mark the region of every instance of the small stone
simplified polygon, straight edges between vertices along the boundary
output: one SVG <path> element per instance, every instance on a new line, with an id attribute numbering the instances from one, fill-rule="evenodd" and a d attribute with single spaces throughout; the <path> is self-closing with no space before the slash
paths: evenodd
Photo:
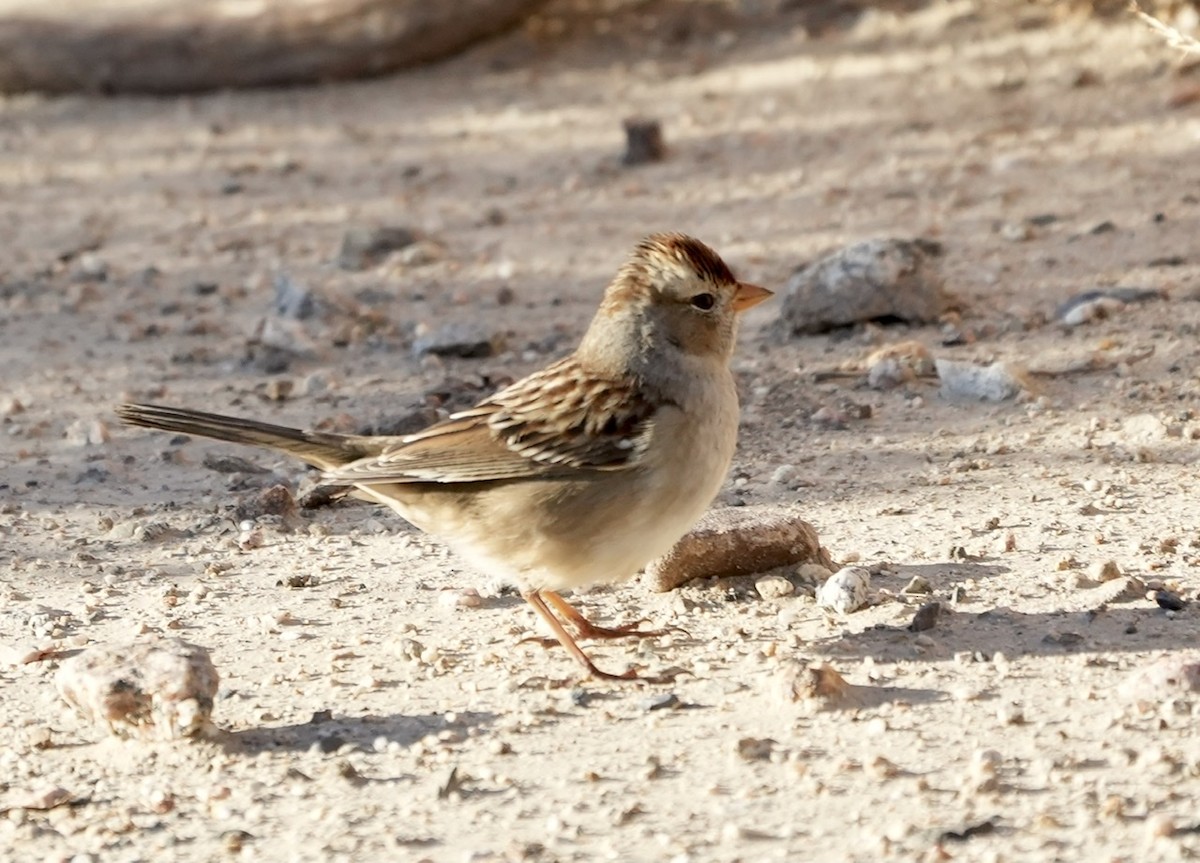
<path id="1" fill-rule="evenodd" d="M 626 136 L 626 148 L 622 158 L 622 163 L 627 166 L 634 166 L 663 160 L 666 155 L 666 147 L 660 121 L 652 118 L 628 118 L 623 123 Z"/>
<path id="2" fill-rule="evenodd" d="M 273 284 L 275 292 L 273 308 L 274 313 L 279 317 L 296 320 L 303 320 L 311 317 L 315 314 L 317 307 L 317 302 L 311 290 L 295 281 L 286 273 L 277 273 L 274 278 Z"/>
<path id="3" fill-rule="evenodd" d="M 1153 592 L 1152 597 L 1159 607 L 1169 611 L 1182 611 L 1186 606 L 1186 601 L 1173 591 L 1162 589 Z"/>
<path id="4" fill-rule="evenodd" d="M 913 632 L 920 632 L 932 629 L 936 625 L 942 609 L 941 602 L 934 601 L 922 605 L 915 614 L 908 628 Z"/>
<path id="5" fill-rule="evenodd" d="M 268 400 L 278 402 L 287 400 L 292 394 L 295 387 L 293 381 L 289 379 L 276 378 L 267 381 L 264 388 L 264 394 Z"/>
<path id="6" fill-rule="evenodd" d="M 29 793 L 18 799 L 12 809 L 21 809 L 35 811 L 46 811 L 71 802 L 77 797 L 67 789 L 60 786 L 46 786 L 36 791 Z"/>
<path id="7" fill-rule="evenodd" d="M 1145 829 L 1148 838 L 1152 839 L 1167 838 L 1173 836 L 1176 831 L 1176 827 L 1173 819 L 1165 813 L 1155 813 L 1147 816 Z"/>
<path id="8" fill-rule="evenodd" d="M 777 741 L 770 738 L 761 738 L 745 737 L 738 740 L 736 746 L 736 752 L 744 761 L 760 761 L 769 759 L 772 753 L 777 746 Z"/>
<path id="9" fill-rule="evenodd" d="M 306 376 L 301 382 L 299 388 L 299 392 L 302 396 L 311 397 L 324 394 L 329 391 L 333 385 L 328 375 L 320 371 L 316 371 Z"/>
<path id="10" fill-rule="evenodd" d="M 1110 288 L 1112 289 L 1089 290 L 1073 296 L 1061 304 L 1055 311 L 1055 318 L 1066 327 L 1074 327 L 1109 318 L 1123 311 L 1130 303 L 1140 303 L 1163 298 L 1164 294 L 1160 290 L 1133 288 Z"/>
<path id="11" fill-rule="evenodd" d="M 1023 709 L 1019 704 L 1013 703 L 1007 703 L 1000 705 L 997 709 L 997 720 L 1004 725 L 1022 725 L 1026 723 L 1026 718 Z"/>
<path id="12" fill-rule="evenodd" d="M 418 267 L 430 264 L 442 259 L 445 255 L 444 249 L 438 244 L 429 240 L 421 240 L 401 250 L 397 258 L 402 265 L 410 267 Z"/>
<path id="13" fill-rule="evenodd" d="M 495 355 L 503 346 L 503 338 L 498 334 L 485 329 L 478 325 L 465 323 L 452 323 L 427 332 L 418 336 L 413 345 L 413 354 L 419 358 L 429 355 L 444 357 L 483 358 Z"/>
<path id="14" fill-rule="evenodd" d="M 1000 753 L 994 750 L 977 750 L 972 754 L 964 784 L 966 789 L 972 793 L 984 793 L 996 791 L 999 787 L 997 772 L 998 767 L 1002 764 L 1003 759 Z"/>
<path id="15" fill-rule="evenodd" d="M 122 736 L 139 735 L 171 739 L 196 736 L 208 731 L 219 678 L 206 649 L 177 638 L 171 638 L 130 644 L 92 647 L 64 662 L 56 675 L 55 684 L 63 698 L 86 718 L 103 726 L 111 733 Z"/>
<path id="16" fill-rule="evenodd" d="M 1090 565 L 1088 569 L 1088 577 L 1095 582 L 1105 582 L 1121 578 L 1123 574 L 1119 566 L 1115 560 L 1110 559 L 1103 561 L 1097 561 Z"/>
<path id="17" fill-rule="evenodd" d="M 780 567 L 810 562 L 832 569 L 833 564 L 825 550 L 821 548 L 815 530 L 801 518 L 799 509 L 779 506 L 725 507 L 710 511 L 665 555 L 649 563 L 644 569 L 643 582 L 654 591 L 665 592 L 696 578 L 725 577 L 765 572 Z"/>
<path id="18" fill-rule="evenodd" d="M 1030 239 L 1034 236 L 1033 228 L 1028 222 L 1005 222 L 999 226 L 998 232 L 1003 239 L 1012 242 L 1022 242 Z"/>
<path id="19" fill-rule="evenodd" d="M 336 262 L 342 269 L 352 271 L 363 270 L 378 264 L 389 254 L 415 244 L 419 240 L 415 231 L 405 227 L 354 227 L 344 233 Z"/>
<path id="20" fill-rule="evenodd" d="M 1161 418 L 1152 414 L 1138 414 L 1128 417 L 1121 423 L 1121 434 L 1129 443 L 1146 445 L 1160 442 L 1170 436 L 1168 427 Z"/>
<path id="21" fill-rule="evenodd" d="M 100 420 L 77 420 L 67 427 L 64 436 L 67 442 L 74 446 L 99 446 L 109 441 L 110 436 L 107 424 Z"/>
<path id="22" fill-rule="evenodd" d="M 764 599 L 778 599 L 790 596 L 795 593 L 795 586 L 788 579 L 778 575 L 769 575 L 758 579 L 755 583 L 756 592 Z"/>
<path id="23" fill-rule="evenodd" d="M 664 693 L 651 696 L 640 701 L 639 706 L 644 710 L 649 712 L 677 708 L 681 703 L 679 698 L 674 692 Z"/>
<path id="24" fill-rule="evenodd" d="M 871 688 L 851 685 L 829 664 L 808 664 L 797 662 L 790 662 L 785 665 L 779 676 L 779 691 L 783 701 L 790 703 L 801 703 L 813 709 L 831 709 L 854 706 L 865 702 L 865 693 Z"/>
<path id="25" fill-rule="evenodd" d="M 943 252 L 939 244 L 928 240 L 874 239 L 846 247 L 798 270 L 787 282 L 776 332 L 785 337 L 818 333 L 831 329 L 874 320 L 899 320 L 914 324 L 933 324 L 951 308 L 952 301 L 945 289 L 938 259 Z"/>
<path id="26" fill-rule="evenodd" d="M 479 608 L 482 604 L 482 598 L 475 588 L 464 588 L 462 589 L 449 589 L 441 591 L 438 599 L 440 604 L 452 608 Z"/>
<path id="27" fill-rule="evenodd" d="M 25 405 L 17 398 L 13 396 L 4 396 L 0 398 L 0 416 L 9 417 L 18 415 L 22 413 L 26 410 Z"/>
<path id="28" fill-rule="evenodd" d="M 776 468 L 773 472 L 770 479 L 772 484 L 788 487 L 798 478 L 799 472 L 795 465 L 791 464 L 785 464 Z"/>
<path id="29" fill-rule="evenodd" d="M 1200 656 L 1193 652 L 1185 654 L 1168 654 L 1135 672 L 1117 687 L 1117 692 L 1121 697 L 1134 703 L 1139 712 L 1146 713 L 1156 711 L 1159 705 L 1176 698 L 1190 696 L 1200 691 Z"/>
<path id="30" fill-rule="evenodd" d="M 874 389 L 885 390 L 911 382 L 919 378 L 933 377 L 935 370 L 934 360 L 927 348 L 918 341 L 906 341 L 901 343 L 886 346 L 876 350 L 866 360 L 868 386 Z"/>
<path id="31" fill-rule="evenodd" d="M 132 527 L 131 536 L 134 541 L 147 543 L 166 542 L 189 538 L 193 535 L 190 531 L 174 527 L 164 522 L 146 522 Z"/>
<path id="32" fill-rule="evenodd" d="M 847 567 L 835 573 L 818 589 L 816 596 L 818 606 L 843 614 L 848 614 L 865 607 L 869 600 L 870 582 L 870 573 L 865 567 Z"/>
<path id="33" fill-rule="evenodd" d="M 891 779 L 901 776 L 904 772 L 898 765 L 881 755 L 876 755 L 863 763 L 864 772 L 873 779 L 880 781 Z"/>
<path id="34" fill-rule="evenodd" d="M 902 588 L 901 593 L 908 595 L 927 595 L 932 593 L 932 588 L 930 584 L 924 577 L 918 575 L 912 577 L 908 583 Z"/>
<path id="35" fill-rule="evenodd" d="M 252 522 L 265 516 L 274 516 L 287 520 L 297 516 L 298 508 L 296 501 L 288 487 L 282 484 L 275 484 L 259 492 L 251 500 L 239 502 L 235 514 L 239 521 L 247 521 Z"/>
<path id="36" fill-rule="evenodd" d="M 832 571 L 827 567 L 820 564 L 812 563 L 805 563 L 796 568 L 795 577 L 800 584 L 815 588 L 821 585 L 832 575 Z"/>
<path id="37" fill-rule="evenodd" d="M 269 471 L 241 457 L 209 452 L 202 457 L 202 466 L 216 472 L 229 474 L 234 473 L 242 473 L 254 475 L 268 474 Z"/>
<path id="38" fill-rule="evenodd" d="M 87 252 L 79 256 L 76 267 L 69 276 L 72 283 L 98 283 L 107 281 L 109 276 L 109 268 L 106 260 L 91 252 Z"/>
<path id="39" fill-rule="evenodd" d="M 940 392 L 945 398 L 997 402 L 1015 398 L 1023 392 L 1029 391 L 1033 388 L 1022 372 L 1002 362 L 996 362 L 986 366 L 968 362 L 940 358 L 936 361 L 937 375 L 942 384 Z"/>
<path id="40" fill-rule="evenodd" d="M 225 851 L 232 855 L 239 854 L 243 851 L 247 842 L 253 838 L 252 834 L 243 830 L 229 830 L 220 834 L 221 843 Z"/>

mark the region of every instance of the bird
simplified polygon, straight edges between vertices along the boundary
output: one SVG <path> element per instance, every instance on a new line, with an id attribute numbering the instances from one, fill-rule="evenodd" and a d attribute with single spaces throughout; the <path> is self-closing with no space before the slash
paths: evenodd
<path id="1" fill-rule="evenodd" d="M 627 580 L 653 559 L 669 551 L 709 507 L 722 486 L 734 456 L 739 422 L 738 399 L 731 364 L 740 313 L 772 296 L 771 290 L 738 280 L 717 253 L 697 239 L 677 232 L 649 235 L 637 245 L 606 288 L 600 306 L 573 353 L 414 434 L 387 436 L 356 435 L 299 429 L 185 408 L 127 402 L 115 410 L 125 424 L 274 449 L 298 457 L 323 472 L 322 481 L 389 507 L 414 526 L 438 538 L 474 567 L 513 583 L 562 646 L 594 679 L 626 680 L 639 678 L 636 668 L 615 674 L 599 670 L 575 639 L 657 636 L 666 630 L 640 630 L 644 621 L 612 627 L 595 625 L 561 596 L 560 591 Z"/>

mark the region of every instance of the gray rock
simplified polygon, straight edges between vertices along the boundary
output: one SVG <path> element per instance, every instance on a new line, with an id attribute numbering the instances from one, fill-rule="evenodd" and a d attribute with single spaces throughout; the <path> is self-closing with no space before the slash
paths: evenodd
<path id="1" fill-rule="evenodd" d="M 417 234 L 409 228 L 401 227 L 384 227 L 372 228 L 356 227 L 345 231 L 337 259 L 338 266 L 345 270 L 353 271 L 366 269 L 379 263 L 390 253 L 413 245 L 418 239 Z"/>
<path id="2" fill-rule="evenodd" d="M 275 293 L 273 311 L 281 317 L 299 320 L 308 319 L 316 312 L 317 302 L 311 290 L 295 281 L 285 273 L 279 273 L 274 278 L 274 285 Z"/>
<path id="3" fill-rule="evenodd" d="M 913 324 L 933 323 L 953 306 L 937 261 L 941 253 L 940 244 L 925 240 L 873 239 L 844 248 L 798 270 L 787 283 L 777 330 L 785 337 L 823 332 L 838 327 L 874 320 L 896 319 Z"/>
<path id="4" fill-rule="evenodd" d="M 945 398 L 998 402 L 1014 398 L 1031 388 L 1020 372 L 999 361 L 986 366 L 973 363 L 939 358 L 935 360 L 938 377 L 942 384 L 940 392 Z"/>
<path id="5" fill-rule="evenodd" d="M 413 343 L 413 352 L 418 358 L 430 354 L 446 357 L 475 358 L 483 358 L 491 356 L 498 352 L 502 339 L 497 335 L 477 325 L 466 323 L 453 323 L 432 330 L 418 337 Z"/>
<path id="6" fill-rule="evenodd" d="M 936 601 L 923 604 L 916 612 L 908 628 L 913 632 L 922 632 L 933 628 L 937 623 L 942 610 L 941 604 Z"/>

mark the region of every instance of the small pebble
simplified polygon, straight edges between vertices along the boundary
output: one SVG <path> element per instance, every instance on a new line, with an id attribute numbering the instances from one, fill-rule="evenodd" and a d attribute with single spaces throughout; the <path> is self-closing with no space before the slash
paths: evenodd
<path id="1" fill-rule="evenodd" d="M 453 608 L 479 608 L 482 603 L 482 598 L 475 588 L 464 588 L 462 589 L 450 589 L 441 591 L 438 598 L 439 604 Z"/>
<path id="2" fill-rule="evenodd" d="M 1176 831 L 1175 823 L 1171 817 L 1164 813 L 1157 813 L 1149 815 L 1146 819 L 1146 833 L 1148 838 L 1152 840 L 1160 838 L 1167 838 L 1173 836 Z"/>
<path id="3" fill-rule="evenodd" d="M 1177 594 L 1173 591 L 1162 589 L 1153 592 L 1152 597 L 1159 607 L 1171 611 L 1181 611 L 1186 607 L 1186 602 Z"/>
<path id="4" fill-rule="evenodd" d="M 932 587 L 926 579 L 919 575 L 913 577 L 902 589 L 902 594 L 911 595 L 927 595 L 932 593 Z"/>
<path id="5" fill-rule="evenodd" d="M 480 325 L 464 323 L 453 323 L 419 334 L 413 344 L 413 354 L 419 358 L 428 356 L 468 358 L 484 358 L 493 356 L 503 349 L 503 338 L 501 334 L 486 329 Z"/>
<path id="6" fill-rule="evenodd" d="M 654 711 L 677 708 L 681 703 L 680 700 L 674 692 L 657 694 L 644 699 L 639 702 L 639 707 L 646 711 Z"/>
<path id="7" fill-rule="evenodd" d="M 861 700 L 859 694 L 868 687 L 857 687 L 849 683 L 829 664 L 806 664 L 798 662 L 790 662 L 782 670 L 779 678 L 780 692 L 783 700 L 790 703 L 805 702 L 820 708 L 850 706 Z"/>
<path id="8" fill-rule="evenodd" d="M 789 487 L 799 477 L 799 472 L 795 465 L 791 464 L 783 464 L 776 468 L 773 472 L 770 479 L 771 483 L 782 486 Z"/>
<path id="9" fill-rule="evenodd" d="M 1025 724 L 1026 720 L 1024 712 L 1020 705 L 1013 703 L 1007 703 L 999 706 L 997 710 L 997 718 L 1000 723 L 1006 725 L 1021 725 Z"/>
<path id="10" fill-rule="evenodd" d="M 346 270 L 364 270 L 380 262 L 390 253 L 411 246 L 419 239 L 414 231 L 406 227 L 379 227 L 375 228 L 355 227 L 345 231 L 337 258 L 338 266 Z"/>
<path id="11" fill-rule="evenodd" d="M 622 163 L 627 166 L 634 166 L 663 160 L 667 152 L 660 121 L 650 118 L 629 118 L 624 121 L 624 128 L 626 136 L 626 148 L 622 158 Z"/>
<path id="12" fill-rule="evenodd" d="M 312 291 L 306 286 L 302 285 L 295 281 L 286 273 L 278 273 L 274 279 L 274 287 L 275 293 L 273 310 L 277 316 L 297 320 L 303 320 L 311 317 L 315 314 L 317 307 L 317 302 Z"/>
<path id="13" fill-rule="evenodd" d="M 1123 574 L 1116 560 L 1108 560 L 1095 562 L 1089 566 L 1088 571 L 1089 578 L 1096 582 L 1105 582 L 1121 578 Z"/>
<path id="14" fill-rule="evenodd" d="M 763 738 L 745 737 L 738 740 L 736 746 L 736 752 L 744 761 L 754 761 L 767 760 L 778 743 L 770 738 Z"/>
<path id="15" fill-rule="evenodd" d="M 934 628 L 937 623 L 942 607 L 940 602 L 935 601 L 923 604 L 916 612 L 908 628 L 913 632 L 921 632 Z"/>
<path id="16" fill-rule="evenodd" d="M 996 362 L 986 366 L 968 362 L 940 358 L 936 360 L 937 375 L 942 384 L 941 393 L 945 398 L 993 402 L 1006 401 L 1032 389 L 1022 372 L 1002 362 Z"/>
<path id="17" fill-rule="evenodd" d="M 756 592 L 764 599 L 777 599 L 791 596 L 795 591 L 795 586 L 788 579 L 778 575 L 769 575 L 758 579 L 755 583 Z"/>

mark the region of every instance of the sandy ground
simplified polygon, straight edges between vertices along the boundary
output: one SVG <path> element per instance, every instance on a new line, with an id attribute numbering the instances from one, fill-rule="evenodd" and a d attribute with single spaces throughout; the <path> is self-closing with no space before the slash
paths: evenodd
<path id="1" fill-rule="evenodd" d="M 429 70 L 351 86 L 171 99 L 14 98 L 0 104 L 0 635 L 6 652 L 0 665 L 0 856 L 15 860 L 695 860 L 1181 860 L 1199 855 L 1200 749 L 1190 691 L 1164 682 L 1129 696 L 1130 681 L 1162 656 L 1187 659 L 1196 643 L 1200 504 L 1197 483 L 1200 302 L 1195 302 L 1200 78 L 1152 35 L 1128 20 L 1099 22 L 1020 3 L 931 2 L 806 31 L 807 13 L 660 1 L 604 15 L 556 2 L 539 24 Z M 538 630 L 528 607 L 384 511 L 354 502 L 312 510 L 284 526 L 263 518 L 251 543 L 238 525 L 259 489 L 305 476 L 282 456 L 117 427 L 111 407 L 125 397 L 239 412 L 288 424 L 351 427 L 411 414 L 439 393 L 466 399 L 566 352 L 583 330 L 607 278 L 641 235 L 663 229 L 691 232 L 716 246 L 744 278 L 778 288 L 800 262 L 873 235 L 937 238 L 972 341 L 944 347 L 940 329 L 879 328 L 781 341 L 766 330 L 777 309 L 760 307 L 747 322 L 735 364 L 745 403 L 740 449 L 720 503 L 800 503 L 834 557 L 873 567 L 873 606 L 840 619 L 821 613 L 808 593 L 765 601 L 746 583 L 701 584 L 658 595 L 635 583 L 578 597 L 591 616 L 681 625 L 691 636 L 595 646 L 598 663 L 688 670 L 668 687 L 582 682 L 566 655 L 519 641 Z M 208 646 L 222 677 L 215 741 L 171 743 L 113 740 L 66 709 L 52 685 L 56 662 L 16 662 L 35 647 L 71 649 L 158 632 Z M 854 377 L 813 380 L 885 343 L 912 338 L 951 358 L 1097 370 L 1037 378 L 1034 398 L 994 405 L 946 401 L 930 381 L 874 392 Z M 332 265 L 346 227 L 383 224 L 418 228 L 431 243 L 356 273 Z M 1104 285 L 1167 289 L 1168 297 L 1069 331 L 1047 321 L 1066 296 Z M 822 710 L 780 696 L 787 668 L 822 660 L 874 695 L 856 706 Z M 301 351 L 275 367 L 253 337 L 269 315 L 279 273 L 323 299 L 324 313 L 273 335 Z M 417 360 L 410 347 L 421 327 L 480 323 L 508 347 L 488 359 Z M 621 167 L 623 118 L 660 117 L 672 152 L 664 163 Z M 930 631 L 905 628 L 925 596 L 902 591 L 919 574 L 948 609 Z M 1190 602 L 1171 613 L 1144 596 L 1155 578 Z M 219 473 L 203 460 L 242 455 L 268 473 Z M 1097 567 L 1109 559 L 1137 580 L 1096 583 Z M 66 802 L 39 810 L 54 787 Z"/>

